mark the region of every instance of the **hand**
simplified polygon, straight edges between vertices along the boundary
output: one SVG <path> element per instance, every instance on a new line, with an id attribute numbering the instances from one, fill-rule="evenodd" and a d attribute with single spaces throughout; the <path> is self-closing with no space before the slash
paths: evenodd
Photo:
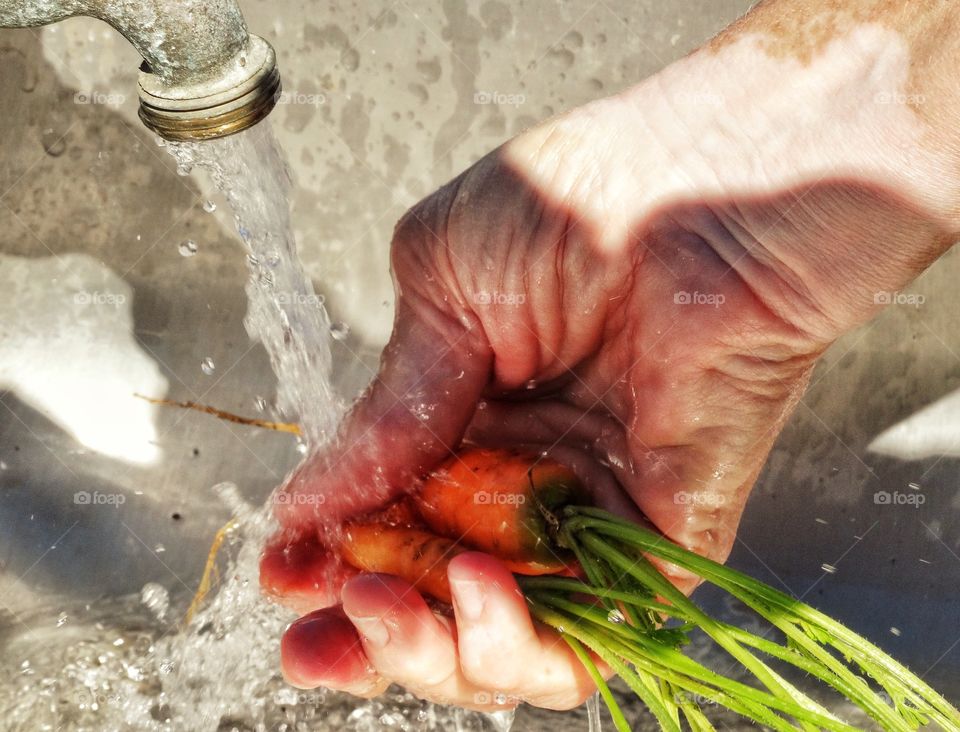
<path id="1" fill-rule="evenodd" d="M 578 705 L 593 689 L 576 660 L 552 634 L 532 623 L 512 578 L 495 559 L 474 553 L 459 557 L 449 566 L 456 622 L 433 612 L 415 590 L 395 578 L 334 576 L 325 551 L 324 523 L 376 507 L 410 486 L 465 438 L 487 446 L 522 446 L 547 452 L 578 471 L 600 506 L 654 525 L 673 541 L 718 560 L 727 557 L 750 489 L 785 419 L 799 401 L 817 356 L 840 334 L 861 323 L 946 247 L 959 230 L 956 177 L 941 174 L 957 161 L 943 157 L 936 127 L 895 105 L 858 106 L 849 100 L 902 92 L 903 70 L 891 53 L 891 32 L 858 26 L 804 64 L 753 41 L 746 27 L 634 88 L 553 119 L 513 139 L 411 210 L 397 226 L 393 246 L 398 318 L 377 379 L 349 415 L 333 448 L 304 466 L 285 489 L 297 498 L 277 507 L 289 535 L 311 538 L 284 553 L 285 535 L 264 558 L 263 584 L 309 615 L 291 626 L 283 641 L 284 672 L 298 686 L 324 685 L 370 696 L 394 680 L 426 698 L 484 709 L 523 700 L 558 710 Z M 693 590 L 693 579 L 666 565 L 661 569 L 686 591 Z"/>

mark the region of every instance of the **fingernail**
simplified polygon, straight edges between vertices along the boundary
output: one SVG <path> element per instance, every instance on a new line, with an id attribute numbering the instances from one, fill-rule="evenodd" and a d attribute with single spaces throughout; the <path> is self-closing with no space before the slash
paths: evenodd
<path id="1" fill-rule="evenodd" d="M 483 612 L 486 596 L 484 588 L 480 582 L 465 580 L 453 580 L 452 583 L 454 603 L 459 614 L 468 621 L 475 621 L 479 620 Z"/>
<path id="2" fill-rule="evenodd" d="M 388 629 L 382 620 L 378 617 L 362 617 L 350 616 L 351 621 L 357 629 L 360 634 L 367 643 L 379 648 L 384 646 L 388 643 L 390 638 Z"/>

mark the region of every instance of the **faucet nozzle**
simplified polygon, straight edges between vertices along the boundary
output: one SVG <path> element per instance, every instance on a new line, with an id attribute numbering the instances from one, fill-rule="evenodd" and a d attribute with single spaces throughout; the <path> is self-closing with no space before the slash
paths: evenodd
<path id="1" fill-rule="evenodd" d="M 144 66 L 140 70 L 139 93 L 140 103 L 139 116 L 146 126 L 165 139 L 181 141 L 216 138 L 232 134 L 252 126 L 269 114 L 280 97 L 281 85 L 274 49 L 259 36 L 249 35 L 250 45 L 225 66 L 223 75 L 215 80 L 196 84 L 168 83 L 153 74 Z"/>

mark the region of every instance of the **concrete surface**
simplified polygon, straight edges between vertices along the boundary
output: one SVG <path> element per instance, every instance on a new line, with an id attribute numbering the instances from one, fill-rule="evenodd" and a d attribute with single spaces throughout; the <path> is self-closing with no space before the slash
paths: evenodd
<path id="1" fill-rule="evenodd" d="M 285 0 L 242 3 L 250 28 L 276 46 L 287 95 L 272 117 L 294 176 L 293 214 L 303 258 L 333 313 L 353 329 L 345 344 L 337 344 L 338 380 L 346 397 L 366 383 L 392 320 L 387 248 L 393 223 L 406 207 L 511 135 L 542 118 L 643 78 L 695 46 L 747 8 L 748 1 L 558 0 L 329 3 Z M 195 399 L 249 415 L 258 394 L 270 398 L 274 386 L 263 350 L 250 346 L 242 326 L 244 258 L 224 205 L 203 177 L 178 177 L 174 163 L 136 119 L 135 74 L 139 59 L 114 30 L 96 21 L 76 19 L 39 30 L 0 30 L 0 255 L 39 259 L 84 254 L 132 287 L 134 334 L 143 352 L 156 360 L 174 399 Z M 911 288 L 926 297 L 919 307 L 899 305 L 836 345 L 819 366 L 812 387 L 783 434 L 751 502 L 732 562 L 833 612 L 940 683 L 956 683 L 959 662 L 960 502 L 956 458 L 904 462 L 868 453 L 866 447 L 880 432 L 960 385 L 960 334 L 951 318 L 960 303 L 957 254 L 945 256 Z M 208 488 L 219 480 L 235 480 L 247 496 L 261 499 L 297 457 L 290 439 L 170 410 L 156 412 L 162 460 L 151 466 L 111 459 L 84 448 L 55 422 L 9 390 L 0 397 L 0 596 L 10 611 L 24 611 L 61 593 L 90 598 L 135 591 L 147 580 L 190 587 L 197 579 L 212 531 L 226 518 Z M 112 513 L 74 504 L 76 490 L 122 492 L 128 500 Z M 875 503 L 875 492 L 921 493 L 922 506 Z M 176 249 L 187 238 L 198 242 L 198 255 L 184 259 Z M 219 366 L 212 377 L 201 372 L 200 362 L 209 355 Z M 209 198 L 221 205 L 212 215 L 200 205 Z M 839 567 L 835 575 L 820 571 L 824 562 Z M 512 103 L 485 103 L 511 95 Z"/>

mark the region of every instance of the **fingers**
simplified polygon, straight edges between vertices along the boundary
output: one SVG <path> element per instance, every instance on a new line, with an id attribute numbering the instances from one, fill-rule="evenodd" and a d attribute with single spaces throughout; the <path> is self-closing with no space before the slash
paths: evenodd
<path id="1" fill-rule="evenodd" d="M 343 611 L 357 630 L 365 656 L 380 675 L 431 701 L 484 710 L 509 708 L 522 701 L 553 709 L 569 709 L 580 705 L 596 688 L 579 660 L 557 634 L 532 622 L 514 578 L 500 562 L 484 554 L 466 553 L 451 561 L 449 572 L 454 595 L 456 626 L 447 618 L 435 616 L 418 592 L 403 580 L 385 575 L 363 575 L 349 581 L 343 588 Z"/>
<path id="2" fill-rule="evenodd" d="M 415 589 L 400 579 L 385 575 L 363 575 L 345 585 L 343 592 L 343 609 L 357 630 L 367 657 L 380 673 L 417 694 L 437 702 L 475 707 L 482 690 L 470 683 L 460 671 L 451 625 L 435 616 Z"/>
<path id="3" fill-rule="evenodd" d="M 534 623 L 529 614 L 525 600 L 513 576 L 502 563 L 488 555 L 471 552 L 456 556 L 450 563 L 448 572 L 453 596 L 457 625 L 461 669 L 466 677 L 479 688 L 493 690 L 509 698 L 521 698 L 539 707 L 561 710 L 578 707 L 596 688 L 583 666 L 569 647 L 556 633 Z"/>
<path id="4" fill-rule="evenodd" d="M 375 508 L 411 485 L 458 444 L 489 376 L 491 360 L 485 337 L 475 320 L 444 310 L 411 290 L 400 297 L 393 337 L 383 353 L 379 375 L 345 420 L 334 443 L 324 454 L 306 462 L 275 501 L 277 516 L 284 526 L 302 530 Z"/>
<path id="5" fill-rule="evenodd" d="M 314 612 L 298 620 L 289 627 L 281 640 L 281 661 L 283 674 L 286 681 L 295 687 L 308 689 L 320 686 L 348 692 L 358 696 L 374 696 L 385 690 L 388 684 L 375 670 L 365 657 L 357 632 L 339 607 Z"/>
<path id="6" fill-rule="evenodd" d="M 282 534 L 268 543 L 261 558 L 260 567 L 260 584 L 263 592 L 300 613 L 306 613 L 339 603 L 339 591 L 344 582 L 358 573 L 331 553 L 313 536 L 297 539 L 288 539 Z"/>

